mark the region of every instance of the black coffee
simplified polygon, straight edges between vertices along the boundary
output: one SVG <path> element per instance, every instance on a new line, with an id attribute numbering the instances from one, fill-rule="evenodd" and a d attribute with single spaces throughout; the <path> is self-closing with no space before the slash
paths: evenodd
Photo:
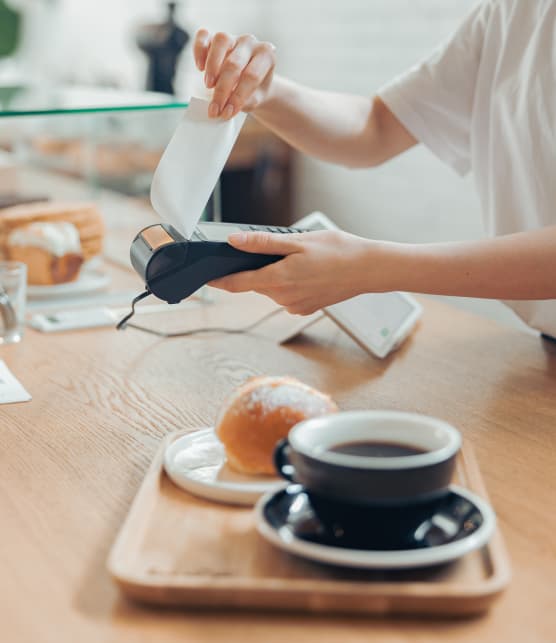
<path id="1" fill-rule="evenodd" d="M 365 457 L 395 457 L 415 455 L 426 453 L 426 449 L 411 445 L 381 441 L 356 441 L 343 443 L 332 446 L 328 450 L 335 453 Z"/>

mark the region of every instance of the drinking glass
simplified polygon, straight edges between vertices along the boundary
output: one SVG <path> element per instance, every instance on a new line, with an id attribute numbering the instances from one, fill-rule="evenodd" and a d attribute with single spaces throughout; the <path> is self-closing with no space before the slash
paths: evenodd
<path id="1" fill-rule="evenodd" d="M 27 267 L 25 263 L 14 261 L 0 261 L 0 344 L 14 343 L 19 342 L 22 338 L 24 330 L 27 276 Z"/>

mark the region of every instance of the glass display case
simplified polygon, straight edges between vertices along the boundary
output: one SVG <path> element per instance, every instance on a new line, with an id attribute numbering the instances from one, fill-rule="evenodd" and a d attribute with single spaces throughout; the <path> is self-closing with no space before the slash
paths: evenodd
<path id="1" fill-rule="evenodd" d="M 182 101 L 173 96 L 155 92 L 136 92 L 103 88 L 74 86 L 70 87 L 58 87 L 20 84 L 0 86 L 0 117 L 44 116 L 49 115 L 64 115 L 80 113 L 96 113 L 120 111 L 168 109 L 169 108 L 183 108 L 187 106 L 187 102 Z"/>
<path id="2" fill-rule="evenodd" d="M 0 147 L 11 154 L 17 162 L 85 180 L 93 195 L 96 188 L 109 188 L 134 196 L 147 196 L 153 171 L 187 104 L 167 95 L 150 92 L 127 92 L 103 89 L 79 88 L 43 88 L 36 86 L 0 86 Z"/>

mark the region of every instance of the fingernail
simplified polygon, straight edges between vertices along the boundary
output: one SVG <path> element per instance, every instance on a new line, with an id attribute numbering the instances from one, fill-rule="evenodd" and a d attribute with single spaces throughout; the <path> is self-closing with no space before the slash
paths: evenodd
<path id="1" fill-rule="evenodd" d="M 228 239 L 231 243 L 232 242 L 239 244 L 242 244 L 246 242 L 247 238 L 247 234 L 244 232 L 236 232 L 238 233 L 233 233 L 229 235 Z"/>
<path id="2" fill-rule="evenodd" d="M 214 101 L 210 103 L 208 112 L 210 117 L 214 118 L 218 116 L 220 109 L 219 110 L 219 105 Z"/>
<path id="3" fill-rule="evenodd" d="M 234 112 L 234 108 L 232 105 L 228 104 L 225 108 L 222 115 L 224 119 L 228 119 L 232 117 Z"/>
<path id="4" fill-rule="evenodd" d="M 209 74 L 208 73 L 205 77 L 205 83 L 208 88 L 212 88 L 214 84 L 215 81 L 213 76 Z"/>

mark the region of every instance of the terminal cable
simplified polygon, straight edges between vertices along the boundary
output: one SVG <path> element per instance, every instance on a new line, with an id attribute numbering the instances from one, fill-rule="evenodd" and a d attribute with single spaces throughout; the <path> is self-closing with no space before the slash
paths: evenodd
<path id="1" fill-rule="evenodd" d="M 124 330 L 128 327 L 163 338 L 170 338 L 183 337 L 206 333 L 229 334 L 247 334 L 264 322 L 284 310 L 282 306 L 271 311 L 247 326 L 238 328 L 220 327 L 216 326 L 212 327 L 200 327 L 184 331 L 166 332 L 142 326 L 129 322 L 135 313 L 135 305 L 140 301 L 152 293 L 148 290 L 145 291 L 133 299 L 131 312 L 122 319 L 116 326 L 116 330 Z"/>
<path id="2" fill-rule="evenodd" d="M 129 325 L 128 322 L 135 314 L 135 305 L 140 301 L 153 293 L 147 288 L 145 291 L 141 293 L 132 300 L 131 310 L 129 314 L 128 314 L 117 324 L 116 329 L 119 330 L 124 330 Z"/>

